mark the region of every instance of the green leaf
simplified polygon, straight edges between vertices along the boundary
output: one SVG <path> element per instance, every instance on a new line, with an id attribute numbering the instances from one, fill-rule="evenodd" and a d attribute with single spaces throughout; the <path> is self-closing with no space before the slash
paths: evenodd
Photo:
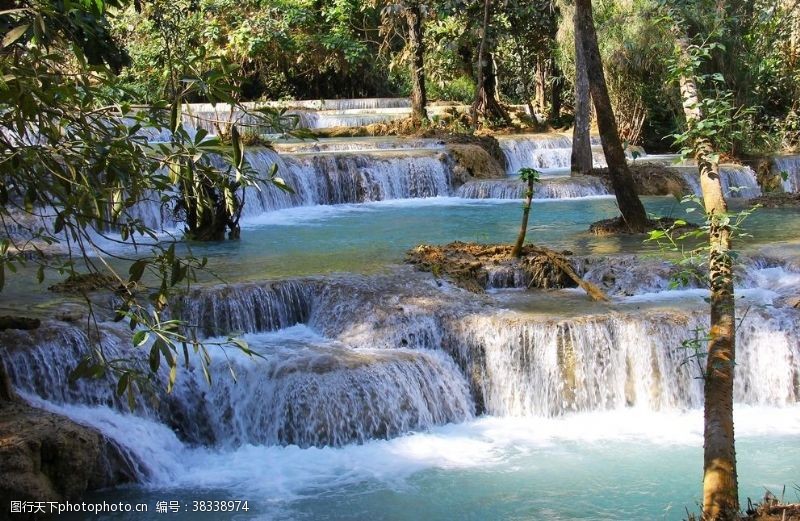
<path id="1" fill-rule="evenodd" d="M 2 43 L 2 47 L 7 47 L 11 45 L 17 41 L 29 28 L 29 24 L 25 24 L 16 27 L 10 30 L 3 39 Z"/>
<path id="2" fill-rule="evenodd" d="M 170 393 L 172 392 L 177 375 L 177 365 L 172 365 L 170 369 L 168 383 L 167 392 Z"/>
<path id="3" fill-rule="evenodd" d="M 163 342 L 160 338 L 156 340 L 151 348 L 149 355 L 149 365 L 151 372 L 155 373 L 159 370 L 161 358 L 159 343 Z"/>
<path id="4" fill-rule="evenodd" d="M 129 269 L 129 275 L 130 273 L 129 282 L 136 282 L 140 281 L 143 275 L 145 268 L 149 262 L 149 261 L 145 259 L 141 259 L 134 262 Z"/>
<path id="5" fill-rule="evenodd" d="M 144 330 L 140 330 L 134 334 L 132 341 L 134 347 L 138 347 L 145 343 L 149 338 L 149 332 Z"/>
<path id="6" fill-rule="evenodd" d="M 235 124 L 231 126 L 231 138 L 233 149 L 234 163 L 236 170 L 241 170 L 244 162 L 244 149 L 241 136 L 236 125 Z"/>
<path id="7" fill-rule="evenodd" d="M 176 99 L 173 103 L 171 108 L 170 121 L 170 127 L 173 132 L 177 132 L 181 125 L 182 121 L 181 112 L 182 108 L 181 106 L 180 99 Z"/>
<path id="8" fill-rule="evenodd" d="M 130 373 L 126 372 L 120 376 L 118 382 L 116 392 L 117 396 L 122 396 L 128 388 L 130 377 Z"/>

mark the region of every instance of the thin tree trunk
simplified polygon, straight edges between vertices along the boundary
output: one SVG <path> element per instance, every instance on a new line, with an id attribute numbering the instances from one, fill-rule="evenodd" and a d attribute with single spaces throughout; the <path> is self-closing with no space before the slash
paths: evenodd
<path id="1" fill-rule="evenodd" d="M 552 83 L 551 88 L 550 120 L 557 123 L 560 119 L 561 108 L 562 104 L 563 78 L 561 71 L 554 56 L 550 60 L 550 70 Z"/>
<path id="2" fill-rule="evenodd" d="M 537 110 L 542 114 L 546 113 L 545 106 L 546 108 L 546 72 L 542 58 L 537 59 L 535 74 L 536 79 L 535 88 L 535 93 Z"/>
<path id="3" fill-rule="evenodd" d="M 518 41 L 519 40 L 515 40 L 515 51 L 519 64 L 520 83 L 522 88 L 525 104 L 532 120 L 536 124 L 538 124 L 538 119 L 534 108 L 532 102 L 530 88 L 530 76 L 525 69 L 527 65 L 525 61 L 524 54 Z"/>
<path id="4" fill-rule="evenodd" d="M 549 119 L 557 124 L 560 120 L 562 102 L 563 86 L 564 81 L 562 72 L 559 67 L 555 52 L 551 50 L 550 57 L 549 71 L 551 78 L 551 98 Z M 557 39 L 558 24 L 560 16 L 560 11 L 554 1 L 550 16 L 550 45 L 554 46 Z"/>
<path id="5" fill-rule="evenodd" d="M 473 125 L 477 127 L 479 117 L 487 119 L 501 119 L 507 124 L 511 123 L 510 118 L 498 101 L 497 92 L 497 84 L 494 60 L 491 49 L 492 47 L 489 35 L 491 12 L 491 0 L 485 0 L 481 40 L 478 55 L 478 75 L 475 101 L 471 107 Z"/>
<path id="6" fill-rule="evenodd" d="M 648 220 L 644 207 L 636 193 L 634 184 L 621 143 L 603 71 L 592 14 L 591 0 L 576 0 L 576 15 L 578 22 L 578 28 L 582 34 L 582 44 L 590 86 L 591 95 L 596 109 L 598 125 L 604 152 L 617 202 L 625 224 L 630 232 L 643 233 L 648 229 Z"/>
<path id="7" fill-rule="evenodd" d="M 590 133 L 591 115 L 591 99 L 588 74 L 583 51 L 581 33 L 577 25 L 577 15 L 574 19 L 575 25 L 574 37 L 575 43 L 575 62 L 576 66 L 575 85 L 575 117 L 573 131 L 573 137 L 571 161 L 571 175 L 586 175 L 590 174 L 593 164 Z"/>
<path id="8" fill-rule="evenodd" d="M 521 225 L 515 245 L 512 250 L 511 256 L 517 258 L 521 257 L 522 253 L 522 248 L 525 240 L 528 224 L 529 216 L 532 204 L 532 199 L 534 191 L 534 178 L 530 177 L 527 182 L 527 188 L 525 194 L 525 203 L 523 207 L 523 213 Z"/>
<path id="9" fill-rule="evenodd" d="M 731 250 L 731 230 L 724 220 L 727 208 L 717 162 L 712 160 L 715 148 L 709 139 L 699 139 L 693 144 L 695 158 L 698 164 L 705 209 L 710 222 L 709 239 L 710 243 L 709 270 L 711 297 L 710 328 L 707 365 L 705 373 L 703 519 L 707 521 L 717 521 L 733 519 L 739 509 L 733 416 L 733 388 L 735 353 L 735 307 Z M 704 117 L 700 109 L 697 85 L 693 77 L 683 76 L 680 81 L 684 112 L 689 127 L 697 125 Z M 677 42 L 683 60 L 688 59 L 688 40 L 678 37 Z"/>
<path id="10" fill-rule="evenodd" d="M 424 57 L 425 49 L 423 37 L 423 22 L 419 2 L 411 2 L 405 14 L 408 27 L 408 43 L 411 53 L 411 60 L 410 67 L 412 90 L 411 96 L 412 114 L 412 121 L 418 126 L 428 119 L 426 107 L 427 101 L 424 66 Z"/>

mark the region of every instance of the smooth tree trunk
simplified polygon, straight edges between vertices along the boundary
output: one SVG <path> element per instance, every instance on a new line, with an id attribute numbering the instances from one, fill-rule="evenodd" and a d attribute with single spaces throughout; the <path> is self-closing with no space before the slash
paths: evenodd
<path id="1" fill-rule="evenodd" d="M 645 233 L 649 226 L 647 215 L 643 205 L 636 192 L 634 183 L 620 139 L 603 71 L 592 13 L 591 0 L 576 0 L 575 4 L 576 8 L 577 28 L 581 33 L 582 45 L 590 87 L 591 96 L 597 113 L 597 121 L 603 148 L 617 202 L 625 224 L 631 233 Z"/>
<path id="2" fill-rule="evenodd" d="M 734 519 L 739 509 L 733 415 L 733 388 L 735 353 L 735 308 L 731 245 L 731 230 L 724 220 L 727 208 L 717 162 L 713 145 L 710 140 L 703 138 L 693 142 L 694 156 L 698 164 L 704 205 L 710 223 L 709 236 L 710 245 L 709 270 L 711 296 L 710 325 L 707 365 L 704 380 L 705 405 L 704 410 L 704 448 L 703 515 L 704 521 L 718 521 Z M 684 75 L 680 80 L 684 112 L 689 127 L 699 124 L 704 117 L 699 106 L 700 99 L 695 79 Z M 678 37 L 677 43 L 683 59 L 688 59 L 688 40 Z"/>
<path id="3" fill-rule="evenodd" d="M 482 32 L 478 55 L 476 97 L 471 110 L 472 114 L 473 125 L 477 127 L 479 118 L 491 120 L 502 120 L 506 125 L 511 123 L 510 118 L 499 102 L 497 92 L 497 82 L 495 65 L 492 50 L 492 43 L 489 35 L 492 5 L 490 0 L 485 0 L 483 17 Z"/>
<path id="4" fill-rule="evenodd" d="M 517 258 L 521 257 L 522 253 L 522 249 L 525 239 L 527 231 L 530 211 L 531 210 L 535 179 L 531 176 L 527 181 L 527 186 L 525 194 L 525 202 L 523 208 L 523 214 L 520 228 L 516 242 L 511 252 L 511 256 Z"/>
<path id="5" fill-rule="evenodd" d="M 528 65 L 526 62 L 524 53 L 518 41 L 515 41 L 515 53 L 519 61 L 520 79 L 520 84 L 522 88 L 525 103 L 528 113 L 534 124 L 538 124 L 538 119 L 532 101 L 532 95 L 530 87 L 530 75 L 526 73 L 525 69 Z"/>
<path id="6" fill-rule="evenodd" d="M 547 77 L 545 63 L 542 58 L 538 58 L 536 63 L 535 74 L 536 79 L 535 84 L 535 95 L 537 110 L 543 114 L 546 114 L 546 89 Z"/>
<path id="7" fill-rule="evenodd" d="M 550 110 L 549 119 L 556 124 L 560 122 L 563 92 L 564 78 L 556 57 L 556 53 L 551 51 L 549 70 L 551 86 Z M 552 10 L 550 12 L 550 39 L 551 45 L 555 45 L 560 17 L 560 11 L 554 1 Z"/>
<path id="8" fill-rule="evenodd" d="M 573 138 L 571 160 L 571 175 L 587 175 L 591 173 L 593 162 L 590 133 L 591 119 L 591 99 L 589 81 L 582 45 L 581 33 L 577 25 L 577 17 L 575 17 L 575 32 L 574 30 L 576 71 L 575 78 L 575 116 L 573 130 Z"/>
<path id="9" fill-rule="evenodd" d="M 426 107 L 427 99 L 424 65 L 424 57 L 425 49 L 423 37 L 423 18 L 419 2 L 411 2 L 407 8 L 406 17 L 408 36 L 408 43 L 411 56 L 410 68 L 412 92 L 411 91 L 412 120 L 416 126 L 428 120 Z"/>
<path id="10" fill-rule="evenodd" d="M 551 84 L 551 99 L 549 119 L 557 124 L 560 120 L 561 108 L 562 104 L 563 84 L 563 75 L 554 56 L 552 57 L 550 62 Z"/>

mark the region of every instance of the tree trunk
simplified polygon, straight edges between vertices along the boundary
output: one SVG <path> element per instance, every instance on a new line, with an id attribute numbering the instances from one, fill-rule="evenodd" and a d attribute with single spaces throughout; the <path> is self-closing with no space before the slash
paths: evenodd
<path id="1" fill-rule="evenodd" d="M 555 57 L 551 57 L 550 63 L 551 83 L 551 99 L 549 119 L 557 124 L 560 120 L 560 116 L 562 103 L 563 79 L 562 74 Z"/>
<path id="2" fill-rule="evenodd" d="M 517 39 L 515 39 L 515 52 L 516 56 L 519 61 L 519 70 L 520 80 L 525 103 L 529 116 L 534 124 L 539 124 L 532 101 L 532 94 L 530 88 L 530 80 L 531 76 L 527 73 L 526 68 L 528 65 L 525 59 L 525 55 Z"/>
<path id="3" fill-rule="evenodd" d="M 494 120 L 501 119 L 507 124 L 511 123 L 510 118 L 498 101 L 496 74 L 491 42 L 489 35 L 491 12 L 491 0 L 485 0 L 482 32 L 478 55 L 478 75 L 476 93 L 476 97 L 471 110 L 472 114 L 473 125 L 477 127 L 479 118 Z"/>
<path id="4" fill-rule="evenodd" d="M 424 66 L 424 57 L 425 49 L 423 37 L 423 22 L 419 2 L 411 2 L 406 11 L 406 19 L 408 27 L 408 43 L 411 54 L 410 68 L 412 89 L 411 97 L 412 113 L 412 120 L 416 126 L 428 120 L 426 108 L 427 101 Z"/>
<path id="5" fill-rule="evenodd" d="M 525 194 L 525 203 L 523 207 L 523 213 L 521 225 L 516 242 L 511 252 L 511 256 L 517 258 L 521 257 L 522 253 L 522 248 L 525 240 L 528 224 L 529 216 L 532 204 L 532 199 L 534 191 L 534 177 L 529 177 L 527 181 L 527 188 Z"/>
<path id="6" fill-rule="evenodd" d="M 715 155 L 713 145 L 709 139 L 698 139 L 693 145 L 695 158 L 698 165 L 705 209 L 710 223 L 709 236 L 710 245 L 709 270 L 711 297 L 710 324 L 707 365 L 704 379 L 705 406 L 704 413 L 704 467 L 703 490 L 703 520 L 718 521 L 734 519 L 739 509 L 733 416 L 733 387 L 735 352 L 735 307 L 731 247 L 731 230 L 724 220 L 727 208 L 717 162 L 710 159 Z M 701 122 L 704 116 L 699 107 L 700 99 L 695 79 L 689 76 L 682 76 L 680 82 L 684 111 L 689 128 Z M 688 40 L 678 37 L 677 43 L 682 59 L 688 60 Z"/>
<path id="7" fill-rule="evenodd" d="M 597 114 L 597 120 L 604 152 L 617 202 L 624 221 L 630 232 L 642 233 L 648 230 L 648 220 L 644 207 L 636 193 L 632 176 L 630 172 L 620 139 L 603 71 L 592 14 L 591 0 L 576 0 L 576 16 L 581 34 L 585 61 L 590 85 L 590 90 Z"/>
<path id="8" fill-rule="evenodd" d="M 229 239 L 238 239 L 240 235 L 239 217 L 243 204 L 235 194 L 237 187 L 232 185 L 231 190 L 234 194 L 234 212 L 230 212 L 223 195 L 219 191 L 212 183 L 193 171 L 182 185 L 182 200 L 177 210 L 185 211 L 186 227 L 185 234 L 187 239 L 200 242 L 215 241 L 223 241 L 226 237 L 226 232 Z M 191 166 L 185 167 L 191 169 Z"/>
<path id="9" fill-rule="evenodd" d="M 557 125 L 560 121 L 561 108 L 562 104 L 563 85 L 564 81 L 562 72 L 559 67 L 555 52 L 551 49 L 550 54 L 549 70 L 551 82 L 551 100 L 549 119 Z M 550 12 L 550 45 L 555 46 L 556 41 L 560 15 L 560 11 L 555 1 Z"/>
<path id="10" fill-rule="evenodd" d="M 575 85 L 575 117 L 573 131 L 573 137 L 571 161 L 571 175 L 589 175 L 593 165 L 590 134 L 591 116 L 591 101 L 589 81 L 582 45 L 581 33 L 577 25 L 577 15 L 574 19 L 575 27 L 574 35 L 575 45 L 575 62 L 576 66 Z"/>
<path id="11" fill-rule="evenodd" d="M 536 64 L 535 75 L 536 80 L 535 87 L 535 97 L 537 110 L 544 115 L 546 112 L 546 81 L 547 83 L 546 70 L 543 60 L 539 57 Z"/>

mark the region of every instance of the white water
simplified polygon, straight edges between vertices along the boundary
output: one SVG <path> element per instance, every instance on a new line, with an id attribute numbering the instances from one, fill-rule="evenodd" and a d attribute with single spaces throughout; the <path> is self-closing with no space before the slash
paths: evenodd
<path id="1" fill-rule="evenodd" d="M 498 141 L 506 159 L 508 176 L 515 176 L 520 169 L 525 167 L 534 168 L 545 173 L 558 173 L 569 170 L 571 161 L 572 141 L 570 136 L 564 134 L 558 135 L 545 134 L 497 136 Z M 601 168 L 606 166 L 605 158 L 597 136 L 592 136 L 592 144 L 593 164 L 595 168 Z"/>
<path id="2" fill-rule="evenodd" d="M 758 184 L 755 173 L 750 167 L 740 165 L 722 164 L 719 168 L 720 176 L 725 196 L 729 198 L 752 198 L 761 195 L 761 190 Z M 681 166 L 677 167 L 682 176 L 687 184 L 697 196 L 702 196 L 702 191 L 700 183 L 699 174 L 696 167 L 692 166 Z"/>
<path id="3" fill-rule="evenodd" d="M 553 179 L 545 178 L 534 186 L 534 199 L 570 199 L 610 195 L 610 190 L 601 178 L 592 176 L 584 177 L 569 177 Z M 522 181 L 507 179 L 498 180 L 474 180 L 466 183 L 457 189 L 456 196 L 468 199 L 523 199 L 526 188 Z"/>
<path id="4" fill-rule="evenodd" d="M 540 519 L 681 519 L 699 497 L 702 436 L 701 411 L 645 413 L 633 409 L 572 415 L 552 419 L 483 417 L 462 424 L 437 427 L 426 432 L 338 448 L 309 448 L 246 445 L 233 450 L 213 450 L 184 446 L 162 425 L 106 409 L 100 411 L 77 406 L 47 407 L 96 426 L 112 437 L 122 433 L 135 440 L 133 452 L 150 463 L 148 487 L 137 495 L 128 494 L 121 499 L 155 502 L 166 498 L 197 499 L 198 495 L 250 501 L 250 512 L 237 514 L 235 519 L 376 519 L 390 514 L 392 519 L 511 519 L 519 510 Z M 800 408 L 736 407 L 735 412 L 742 492 L 756 499 L 766 486 L 779 494 L 783 484 L 770 479 L 770 472 L 795 470 L 800 461 L 795 441 L 800 428 Z M 780 453 L 778 458 L 763 450 L 764 442 Z M 175 514 L 177 519 L 192 519 L 188 514 Z"/>
<path id="5" fill-rule="evenodd" d="M 786 179 L 783 180 L 782 185 L 785 192 L 792 193 L 800 192 L 800 156 L 794 155 L 789 156 L 775 156 L 773 164 L 773 171 L 778 174 L 786 173 Z"/>

